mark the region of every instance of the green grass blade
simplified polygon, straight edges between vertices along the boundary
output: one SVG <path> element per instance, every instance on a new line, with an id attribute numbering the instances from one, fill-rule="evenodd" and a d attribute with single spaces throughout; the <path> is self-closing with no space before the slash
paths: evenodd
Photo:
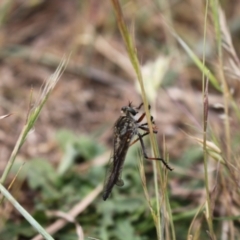
<path id="1" fill-rule="evenodd" d="M 3 195 L 21 214 L 40 234 L 46 239 L 49 240 L 54 240 L 44 229 L 27 211 L 22 207 L 8 191 L 1 183 L 0 186 L 0 191 Z"/>
<path id="2" fill-rule="evenodd" d="M 222 90 L 218 81 L 213 74 L 203 63 L 192 50 L 176 32 L 168 26 L 171 33 L 177 40 L 182 47 L 186 52 L 188 55 L 196 65 L 203 74 L 204 72 L 205 77 L 207 77 L 211 83 L 215 88 L 221 92 L 222 92 Z"/>
<path id="3" fill-rule="evenodd" d="M 50 78 L 46 81 L 46 83 L 43 88 L 41 95 L 38 102 L 34 108 L 30 112 L 29 116 L 25 125 L 22 131 L 12 152 L 9 160 L 5 168 L 1 178 L 0 181 L 1 184 L 4 184 L 5 180 L 6 180 L 7 176 L 11 169 L 17 155 L 19 151 L 26 139 L 26 138 L 30 131 L 33 127 L 36 121 L 39 116 L 41 111 L 47 100 L 50 94 L 60 78 L 66 66 L 68 59 L 64 59 L 60 64 L 56 70 L 54 74 L 52 74 Z"/>

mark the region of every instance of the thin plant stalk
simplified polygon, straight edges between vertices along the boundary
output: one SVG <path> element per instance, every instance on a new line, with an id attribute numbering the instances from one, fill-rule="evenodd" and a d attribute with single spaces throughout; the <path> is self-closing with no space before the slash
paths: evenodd
<path id="1" fill-rule="evenodd" d="M 156 208 L 157 210 L 156 215 L 158 220 L 162 219 L 160 218 L 160 212 L 160 202 L 159 191 L 158 184 L 157 167 L 157 163 L 155 161 L 151 164 L 153 164 L 154 182 L 154 187 L 156 199 L 157 199 L 156 204 Z M 157 228 L 159 239 L 163 239 L 163 232 L 164 224 L 161 224 L 159 220 L 158 223 L 159 221 L 159 228 Z"/>
<path id="2" fill-rule="evenodd" d="M 205 200 L 204 203 L 200 205 L 193 218 L 189 227 L 187 237 L 190 238 L 192 229 L 193 227 L 193 225 L 198 216 L 203 209 L 206 203 L 205 204 Z"/>
<path id="3" fill-rule="evenodd" d="M 167 219 L 168 219 L 171 229 L 171 240 L 176 240 L 175 229 L 173 221 L 172 211 L 170 203 L 168 191 L 167 184 L 168 171 L 166 171 L 166 174 L 164 176 L 164 187 L 162 191 L 163 193 L 163 197 L 165 200 L 166 206 L 165 204 L 166 210 L 166 211 L 168 215 Z M 163 157 L 164 155 L 164 159 L 168 160 L 169 158 L 168 154 L 165 154 L 169 152 L 167 151 L 168 152 L 164 152 Z M 163 148 L 164 150 L 167 149 L 165 145 L 165 138 L 163 135 Z"/>
<path id="4" fill-rule="evenodd" d="M 209 80 L 214 87 L 216 89 L 221 92 L 222 92 L 221 86 L 220 85 L 218 81 L 211 71 L 206 67 L 208 66 L 204 66 L 202 62 L 189 46 L 187 44 L 174 30 L 166 21 L 162 16 L 163 23 L 164 23 L 168 28 L 171 34 L 175 37 L 178 42 L 186 52 L 188 55 L 199 69 L 203 74 L 204 72 L 205 77 L 208 77 Z"/>
<path id="5" fill-rule="evenodd" d="M 171 11 L 172 11 L 171 4 L 169 1 L 154 0 L 154 1 L 158 7 L 160 11 L 165 16 L 166 16 L 167 21 L 169 22 L 172 27 L 173 25 L 173 15 Z M 179 51 L 177 47 L 177 43 L 175 40 L 173 35 L 170 34 L 166 26 L 163 26 L 164 33 L 166 37 L 166 46 L 168 50 L 170 53 L 175 55 L 180 56 Z"/>
<path id="6" fill-rule="evenodd" d="M 0 186 L 0 191 L 3 195 L 21 214 L 40 234 L 46 239 L 49 240 L 54 240 L 44 229 L 27 211 L 23 208 L 9 192 L 1 183 Z"/>
<path id="7" fill-rule="evenodd" d="M 214 239 L 215 239 L 214 234 L 212 222 L 212 214 L 211 205 L 209 188 L 208 171 L 208 164 L 207 141 L 207 133 L 208 113 L 208 80 L 207 83 L 205 85 L 204 97 L 203 101 L 204 105 L 203 110 L 203 144 L 204 164 L 204 172 L 205 184 L 207 201 L 206 202 L 206 216 L 210 232 L 211 238 Z"/>
<path id="8" fill-rule="evenodd" d="M 9 12 L 14 2 L 14 0 L 3 0 L 5 1 L 1 1 L 0 10 L 0 27 L 5 23 L 3 22 L 7 19 L 6 18 L 9 14 Z"/>
<path id="9" fill-rule="evenodd" d="M 144 168 L 143 159 L 142 155 L 139 154 L 139 158 L 138 165 L 140 176 L 142 183 L 143 188 L 146 200 L 147 200 L 147 203 L 151 213 L 154 223 L 155 224 L 156 224 L 157 218 L 156 214 L 153 209 L 149 195 L 147 187 L 145 172 Z"/>
<path id="10" fill-rule="evenodd" d="M 157 199 L 156 204 L 156 208 L 157 210 L 156 215 L 156 219 L 161 219 L 160 212 L 160 211 L 162 212 L 162 216 L 164 216 L 164 208 L 162 204 L 163 204 L 164 198 L 164 186 L 163 188 L 164 183 L 164 179 L 162 174 L 161 173 L 161 169 L 159 168 L 159 164 L 155 161 L 152 162 L 153 168 L 154 184 L 154 188 L 156 199 Z M 161 238 L 159 239 L 164 239 L 164 223 L 165 219 L 166 218 L 162 217 L 162 224 L 160 224 L 161 230 L 158 234 L 158 236 Z M 158 176 L 162 176 L 162 179 L 160 179 L 161 191 L 162 195 L 160 198 L 159 193 L 159 189 Z M 153 109 L 155 109 L 155 108 L 153 105 Z M 153 154 L 155 153 L 152 150 Z M 156 138 L 155 135 L 154 138 Z M 158 154 L 159 156 L 159 153 Z"/>
<path id="11" fill-rule="evenodd" d="M 220 79 L 222 83 L 223 88 L 224 104 L 225 119 L 224 123 L 225 129 L 226 146 L 227 152 L 227 161 L 229 161 L 231 156 L 230 132 L 229 115 L 229 98 L 230 94 L 226 80 L 224 74 L 223 56 L 222 45 L 222 36 L 220 26 L 218 8 L 219 8 L 218 3 L 216 0 L 211 0 L 210 3 L 211 3 L 213 19 L 214 19 L 214 25 L 216 33 L 217 45 L 218 54 L 219 70 Z"/>
<path id="12" fill-rule="evenodd" d="M 33 127 L 40 114 L 41 111 L 47 100 L 50 95 L 50 94 L 57 83 L 66 67 L 67 59 L 64 59 L 59 65 L 54 74 L 52 74 L 50 78 L 47 80 L 45 85 L 44 86 L 39 100 L 35 107 L 31 110 L 27 119 L 26 123 L 21 132 L 14 148 L 12 152 L 9 160 L 7 164 L 1 177 L 0 182 L 3 185 L 13 165 L 17 155 L 24 142 L 25 142 L 26 138 Z"/>
<path id="13" fill-rule="evenodd" d="M 129 57 L 137 76 L 141 90 L 143 101 L 144 107 L 149 128 L 150 136 L 150 140 L 154 153 L 155 156 L 157 156 L 157 146 L 156 141 L 153 135 L 153 131 L 152 127 L 150 114 L 148 108 L 148 102 L 145 91 L 144 87 L 143 80 L 137 55 L 136 49 L 134 45 L 131 37 L 124 21 L 122 10 L 118 0 L 111 0 L 117 19 L 118 26 L 125 44 Z M 161 222 L 159 217 L 157 223 L 156 227 L 157 231 L 158 239 L 161 239 Z M 157 195 L 156 196 L 157 202 L 160 202 L 159 195 L 159 191 L 157 191 Z M 160 181 L 163 185 L 162 179 L 163 181 L 163 179 L 161 171 L 160 172 Z M 160 215 L 160 207 L 158 203 L 157 206 L 157 211 Z"/>
<path id="14" fill-rule="evenodd" d="M 225 114 L 224 123 L 225 144 L 226 150 L 226 161 L 230 163 L 231 157 L 231 136 L 229 118 L 229 102 L 231 94 L 228 87 L 225 77 L 224 73 L 223 54 L 222 46 L 223 46 L 222 38 L 222 34 L 220 25 L 219 12 L 219 4 L 217 0 L 210 0 L 211 5 L 212 15 L 214 22 L 214 26 L 216 34 L 217 47 L 218 55 L 218 61 L 219 67 L 218 69 L 220 78 L 222 85 L 223 90 L 224 106 L 224 116 Z M 229 222 L 229 226 L 230 232 L 229 230 L 230 239 L 234 239 L 234 231 L 233 222 L 231 221 Z"/>
<path id="15" fill-rule="evenodd" d="M 173 220 L 172 211 L 170 204 L 169 197 L 168 193 L 165 193 L 166 203 L 167 207 L 167 211 L 169 214 L 169 221 L 171 229 L 171 236 L 172 238 L 170 239 L 175 240 L 176 240 L 176 237 L 174 224 Z"/>
<path id="16" fill-rule="evenodd" d="M 212 215 L 211 204 L 209 188 L 208 171 L 208 162 L 207 141 L 207 136 L 208 116 L 208 78 L 206 82 L 205 81 L 205 77 L 203 71 L 202 74 L 202 82 L 203 102 L 203 146 L 204 166 L 204 177 L 205 181 L 206 197 L 207 197 L 206 202 L 206 216 L 209 228 L 210 234 L 212 239 L 215 239 L 213 228 L 212 219 Z M 206 39 L 207 21 L 208 9 L 209 5 L 208 0 L 206 2 L 205 14 L 204 23 L 204 36 L 203 57 L 203 61 L 202 63 L 204 67 L 205 65 L 205 57 Z"/>

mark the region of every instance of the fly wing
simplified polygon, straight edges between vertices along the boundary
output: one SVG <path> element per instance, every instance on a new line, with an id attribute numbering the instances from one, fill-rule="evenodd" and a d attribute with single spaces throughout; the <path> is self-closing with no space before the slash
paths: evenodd
<path id="1" fill-rule="evenodd" d="M 123 186 L 124 184 L 123 180 L 120 177 L 121 173 L 119 169 L 119 171 L 117 171 L 117 167 L 114 164 L 113 157 L 111 157 L 111 158 L 108 165 L 105 179 L 103 191 L 103 200 L 106 200 L 109 196 L 110 195 L 112 190 L 114 186 L 115 185 L 119 186 Z"/>
<path id="2" fill-rule="evenodd" d="M 124 186 L 124 182 L 121 178 L 121 174 L 122 168 L 126 155 L 129 145 L 129 139 L 132 133 L 131 132 L 127 132 L 124 137 L 118 138 L 120 137 L 115 137 L 114 140 L 114 150 L 109 162 L 106 175 L 103 193 L 103 200 L 106 200 L 109 196 L 111 192 L 114 185 L 120 186 Z"/>

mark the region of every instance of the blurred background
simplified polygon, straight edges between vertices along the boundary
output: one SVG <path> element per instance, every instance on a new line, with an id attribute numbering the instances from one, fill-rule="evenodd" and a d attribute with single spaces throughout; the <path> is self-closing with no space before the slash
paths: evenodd
<path id="1" fill-rule="evenodd" d="M 111 1 L 99 1 L 19 0 L 13 1 L 1 0 L 0 8 L 0 115 L 12 113 L 9 117 L 0 120 L 0 173 L 4 169 L 26 120 L 29 109 L 38 99 L 42 87 L 45 81 L 55 70 L 63 57 L 71 55 L 65 71 L 43 109 L 37 122 L 20 151 L 5 186 L 9 186 L 21 166 L 20 171 L 10 191 L 20 204 L 46 229 L 60 219 L 65 219 L 65 223 L 52 231 L 53 239 L 68 240 L 80 239 L 78 231 L 83 231 L 86 239 L 133 239 L 141 240 L 156 239 L 156 230 L 146 201 L 138 168 L 138 143 L 129 149 L 122 175 L 125 185 L 121 188 L 115 187 L 110 197 L 105 203 L 102 199 L 101 190 L 105 175 L 105 167 L 112 151 L 113 126 L 120 114 L 120 109 L 130 101 L 137 107 L 142 100 L 134 71 L 128 57 L 123 40 L 117 26 L 116 18 Z M 206 42 L 204 48 L 204 31 L 205 1 L 185 0 L 158 1 L 140 0 L 130 1 L 126 0 L 120 2 L 126 23 L 135 43 L 145 82 L 145 88 L 152 107 L 151 111 L 158 129 L 157 140 L 161 155 L 169 158 L 169 165 L 175 169 L 169 174 L 168 185 L 170 201 L 177 240 L 187 239 L 189 227 L 195 215 L 206 196 L 204 181 L 203 154 L 201 142 L 203 131 L 203 105 L 202 72 L 187 51 L 187 47 L 180 43 L 179 38 L 201 59 L 205 51 L 206 64 L 217 80 L 215 85 L 210 80 L 208 92 L 208 119 L 209 123 L 208 140 L 220 147 L 221 159 L 225 159 L 227 146 L 224 128 L 224 99 L 221 87 L 220 73 L 223 69 L 226 82 L 238 109 L 239 89 L 239 65 L 238 56 L 240 45 L 240 1 L 220 1 L 223 12 L 221 30 L 224 36 L 225 49 L 223 55 L 223 65 L 219 66 L 214 20 L 209 13 L 206 31 Z M 209 183 L 212 199 L 214 217 L 239 216 L 238 179 L 221 168 L 218 158 L 209 156 Z M 1 205 L 0 240 L 15 239 L 22 240 L 31 239 L 38 234 L 11 205 L 6 201 Z M 214 227 L 217 239 L 239 239 L 239 218 L 214 220 Z M 229 105 L 232 159 L 237 160 L 239 155 L 239 111 Z M 196 239 L 208 239 L 207 226 L 203 214 L 196 218 L 192 229 L 198 233 Z M 154 197 L 153 173 L 152 163 L 144 162 L 149 194 Z M 67 216 L 72 210 L 76 217 L 74 223 Z M 167 25 L 171 26 L 178 35 L 172 35 Z M 80 210 L 74 208 L 80 205 Z"/>

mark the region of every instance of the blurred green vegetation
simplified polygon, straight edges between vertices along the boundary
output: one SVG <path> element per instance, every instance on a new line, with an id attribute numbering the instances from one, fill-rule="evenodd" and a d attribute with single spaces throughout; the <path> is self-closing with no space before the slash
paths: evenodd
<path id="1" fill-rule="evenodd" d="M 47 216 L 46 211 L 55 210 L 67 212 L 74 205 L 80 201 L 98 185 L 98 183 L 102 183 L 105 176 L 106 166 L 90 166 L 86 171 L 78 172 L 75 168 L 82 163 L 87 163 L 104 152 L 105 148 L 97 142 L 94 138 L 85 135 L 81 136 L 77 136 L 67 130 L 62 130 L 57 133 L 56 138 L 64 153 L 59 168 L 54 168 L 48 159 L 33 159 L 24 165 L 24 168 L 18 176 L 19 180 L 23 180 L 28 189 L 27 191 L 32 193 L 33 198 L 28 200 L 35 206 L 32 215 L 41 225 L 46 226 L 51 223 L 53 219 Z M 101 195 L 75 220 L 81 224 L 84 230 L 85 236 L 94 237 L 98 239 L 148 239 L 155 236 L 155 228 L 150 213 L 147 209 L 147 204 L 144 195 L 138 169 L 138 146 L 133 145 L 129 151 L 124 166 L 122 177 L 124 180 L 124 186 L 120 188 L 116 187 L 113 190 L 111 195 L 107 201 L 103 201 Z M 0 234 L 2 239 L 17 239 L 16 235 L 25 238 L 33 235 L 34 230 L 24 219 L 17 223 L 10 221 L 6 221 L 4 229 Z M 55 239 L 67 240 L 76 239 L 75 228 L 73 224 L 70 223 L 55 235 Z M 15 173 L 21 164 L 19 163 L 14 166 Z M 151 185 L 152 181 L 148 183 Z"/>
<path id="2" fill-rule="evenodd" d="M 150 198 L 149 203 L 144 192 L 145 188 L 139 168 L 140 148 L 138 143 L 130 147 L 122 170 L 123 187 L 115 187 L 106 202 L 102 200 L 101 193 L 90 201 L 74 222 L 69 221 L 53 235 L 55 240 L 77 240 L 77 223 L 81 226 L 86 239 L 117 240 L 147 240 L 154 239 L 169 240 L 240 239 L 239 224 L 240 215 L 239 180 L 239 95 L 240 63 L 239 59 L 240 5 L 239 1 L 181 1 L 177 0 L 165 1 L 120 1 L 124 21 L 129 31 L 125 40 L 133 39 L 132 49 L 127 50 L 118 28 L 119 19 L 110 1 L 49 1 L 45 0 L 11 1 L 5 0 L 0 3 L 0 75 L 0 116 L 14 112 L 13 116 L 1 120 L 0 138 L 3 163 L 0 167 L 2 172 L 19 132 L 32 104 L 29 90 L 32 86 L 40 88 L 44 79 L 59 63 L 64 54 L 72 52 L 66 71 L 62 76 L 63 80 L 51 94 L 50 99 L 39 116 L 36 131 L 24 145 L 17 157 L 6 185 L 18 174 L 10 191 L 19 203 L 29 211 L 34 219 L 46 228 L 62 217 L 57 213 L 67 213 L 88 196 L 105 181 L 106 161 L 99 160 L 108 150 L 112 151 L 112 127 L 119 115 L 120 108 L 129 100 L 135 103 L 143 96 L 136 86 L 136 78 L 128 56 L 132 57 L 136 72 L 137 55 L 145 80 L 145 90 L 153 106 L 151 111 L 159 131 L 156 141 L 162 155 L 175 170 L 169 173 L 148 161 L 144 161 L 147 188 Z M 27 221 L 5 200 L 1 207 L 0 240 L 29 240 L 38 234 Z M 164 179 L 163 184 L 154 177 L 157 171 Z M 147 151 L 152 154 L 146 137 Z M 209 88 L 205 89 L 206 83 L 209 78 Z M 159 204 L 161 210 L 156 214 Z M 159 226 L 161 233 L 157 232 Z"/>

